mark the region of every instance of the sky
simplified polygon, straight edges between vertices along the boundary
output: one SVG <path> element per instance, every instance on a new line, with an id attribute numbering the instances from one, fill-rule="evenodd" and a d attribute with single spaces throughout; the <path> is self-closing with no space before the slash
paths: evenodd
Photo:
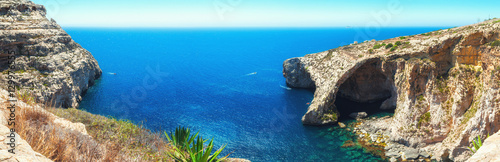
<path id="1" fill-rule="evenodd" d="M 343 0 L 31 0 L 36 3 L 44 5 L 47 10 L 47 17 L 55 19 L 61 26 L 72 27 L 343 27 L 347 26 L 356 27 L 389 27 L 412 26 L 460 26 L 475 23 L 489 18 L 500 17 L 500 0 L 469 1 L 463 0 L 360 0 L 353 1 Z"/>

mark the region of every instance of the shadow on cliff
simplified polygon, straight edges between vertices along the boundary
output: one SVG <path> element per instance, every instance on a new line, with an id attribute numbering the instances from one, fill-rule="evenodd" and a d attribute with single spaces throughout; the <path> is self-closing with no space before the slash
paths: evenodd
<path id="1" fill-rule="evenodd" d="M 339 121 L 350 119 L 349 114 L 356 112 L 366 112 L 369 116 L 375 114 L 382 112 L 394 113 L 394 109 L 396 108 L 396 104 L 397 94 L 392 75 L 392 68 L 386 69 L 382 66 L 382 61 L 379 59 L 374 59 L 366 62 L 352 73 L 340 86 L 338 91 L 335 96 L 336 98 L 334 103 L 339 113 Z"/>

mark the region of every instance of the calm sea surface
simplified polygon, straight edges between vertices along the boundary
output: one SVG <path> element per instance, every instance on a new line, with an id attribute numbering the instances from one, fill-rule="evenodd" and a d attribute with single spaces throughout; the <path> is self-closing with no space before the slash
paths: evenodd
<path id="1" fill-rule="evenodd" d="M 146 29 L 82 28 L 65 28 L 72 38 L 93 54 L 103 71 L 103 75 L 94 86 L 89 89 L 81 104 L 81 108 L 92 113 L 124 119 L 128 119 L 136 123 L 143 122 L 147 128 L 158 131 L 172 131 L 179 125 L 191 128 L 206 138 L 214 138 L 216 145 L 228 144 L 224 153 L 235 152 L 230 156 L 245 158 L 255 161 L 372 161 L 377 159 L 359 149 L 344 149 L 340 147 L 347 138 L 344 132 L 330 126 L 318 127 L 301 125 L 301 117 L 307 111 L 308 104 L 313 98 L 313 92 L 302 89 L 288 89 L 282 74 L 282 64 L 285 59 L 323 51 L 356 42 L 373 39 L 380 40 L 405 35 L 417 34 L 442 29 L 438 27 L 431 28 L 386 28 L 365 30 L 364 28 L 326 28 L 288 29 L 280 28 L 266 29 L 262 28 L 246 29 L 242 28 L 232 29 Z"/>

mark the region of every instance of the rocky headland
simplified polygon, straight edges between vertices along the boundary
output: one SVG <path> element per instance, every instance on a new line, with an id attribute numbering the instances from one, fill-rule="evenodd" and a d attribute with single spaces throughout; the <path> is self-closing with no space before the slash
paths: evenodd
<path id="1" fill-rule="evenodd" d="M 382 101 L 377 110 L 394 110 L 394 116 L 386 118 L 363 120 L 355 132 L 362 137 L 371 137 L 369 141 L 384 144 L 386 156 L 394 160 L 415 160 L 429 158 L 441 161 L 449 160 L 458 161 L 466 161 L 473 153 L 468 148 L 476 137 L 486 138 L 488 134 L 495 134 L 500 128 L 500 19 L 493 19 L 482 23 L 430 32 L 417 35 L 405 36 L 379 41 L 374 40 L 356 43 L 322 52 L 285 60 L 283 66 L 283 74 L 289 87 L 315 89 L 314 98 L 302 120 L 303 124 L 310 125 L 336 124 L 340 116 L 346 116 L 350 114 L 340 114 L 339 110 L 349 109 L 349 107 L 337 107 L 334 102 L 340 97 L 360 103 L 371 103 Z"/>
<path id="2" fill-rule="evenodd" d="M 80 148 L 70 148 L 70 141 L 77 141 L 86 144 L 82 148 L 91 148 L 100 152 L 98 156 L 103 157 L 106 149 L 97 144 L 87 132 L 84 123 L 75 123 L 59 117 L 45 110 L 43 105 L 48 105 L 56 107 L 77 107 L 84 93 L 102 73 L 97 62 L 91 54 L 72 39 L 54 20 L 50 20 L 45 17 L 46 13 L 45 7 L 26 0 L 0 0 L 0 71 L 3 71 L 0 75 L 0 124 L 1 142 L 0 161 L 44 161 L 61 160 L 63 155 L 54 155 L 55 152 L 63 151 L 74 160 L 87 161 L 93 157 L 76 156 L 75 150 L 79 150 Z M 48 141 L 57 142 L 69 142 L 55 149 L 57 145 L 53 145 Z M 54 150 L 43 150 L 47 148 L 54 148 Z M 43 151 L 43 155 L 34 150 Z M 14 140 L 10 138 L 15 136 Z"/>
<path id="3" fill-rule="evenodd" d="M 77 107 L 87 89 L 99 78 L 102 72 L 97 62 L 91 54 L 72 39 L 53 19 L 49 20 L 45 17 L 46 11 L 44 6 L 35 4 L 27 0 L 0 0 L 0 72 L 0 84 L 2 88 L 7 89 L 9 79 L 7 78 L 9 66 L 8 62 L 12 61 L 16 64 L 12 70 L 15 77 L 10 79 L 18 88 L 19 93 L 34 96 L 37 102 L 45 103 L 50 102 L 52 106 L 59 107 Z M 15 59 L 9 60 L 9 56 Z"/>

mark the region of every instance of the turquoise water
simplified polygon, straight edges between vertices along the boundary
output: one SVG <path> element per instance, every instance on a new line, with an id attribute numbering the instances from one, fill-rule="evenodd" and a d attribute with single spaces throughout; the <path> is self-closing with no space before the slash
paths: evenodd
<path id="1" fill-rule="evenodd" d="M 108 115 L 123 119 L 129 119 L 137 123 L 142 122 L 150 129 L 158 131 L 171 131 L 180 125 L 192 128 L 206 138 L 213 138 L 217 145 L 228 144 L 224 153 L 235 152 L 230 156 L 245 158 L 255 161 L 369 161 L 378 159 L 358 149 L 341 149 L 342 141 L 348 139 L 345 132 L 330 126 L 318 127 L 302 125 L 300 119 L 307 109 L 307 103 L 313 99 L 313 92 L 302 89 L 288 89 L 282 74 L 282 63 L 285 59 L 323 51 L 353 42 L 374 39 L 380 40 L 398 36 L 422 33 L 440 29 L 436 28 L 383 28 L 375 30 L 379 34 L 367 36 L 364 29 L 353 28 L 267 29 L 125 29 L 99 28 L 64 28 L 75 40 L 94 55 L 103 71 L 103 75 L 94 86 L 89 89 L 81 104 L 81 108 L 95 114 Z"/>

